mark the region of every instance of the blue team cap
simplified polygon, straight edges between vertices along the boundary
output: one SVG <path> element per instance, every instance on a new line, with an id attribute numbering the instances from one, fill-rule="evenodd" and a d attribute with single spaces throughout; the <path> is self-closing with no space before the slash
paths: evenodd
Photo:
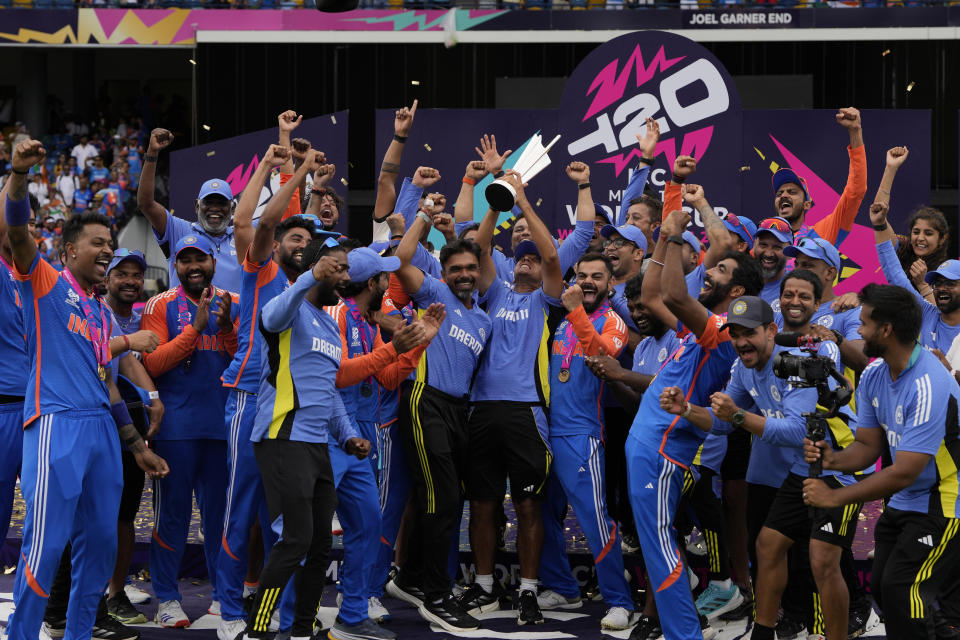
<path id="1" fill-rule="evenodd" d="M 783 250 L 784 255 L 790 257 L 796 257 L 802 253 L 812 258 L 822 260 L 839 271 L 841 267 L 841 260 L 839 252 L 833 244 L 821 238 L 808 236 L 801 239 L 797 245 L 785 247 Z"/>
<path id="2" fill-rule="evenodd" d="M 315 235 L 315 238 L 323 241 L 324 246 L 331 247 L 337 246 L 340 244 L 340 240 L 343 236 L 339 232 L 329 231 L 318 229 Z"/>
<path id="3" fill-rule="evenodd" d="M 534 242 L 530 240 L 524 240 L 517 244 L 517 245 L 514 249 L 514 260 L 519 261 L 523 256 L 530 255 L 534 255 L 540 258 L 540 254 L 538 248 Z"/>
<path id="4" fill-rule="evenodd" d="M 394 256 L 383 257 L 368 247 L 359 247 L 348 252 L 349 274 L 351 283 L 362 283 L 382 272 L 393 272 L 400 268 L 401 264 L 400 259 Z"/>
<path id="5" fill-rule="evenodd" d="M 152 405 L 151 401 L 149 397 L 149 392 L 133 383 L 123 375 L 118 375 L 116 384 L 122 399 L 126 405 L 133 424 L 142 437 L 148 432 L 149 423 L 149 417 L 146 409 Z"/>
<path id="6" fill-rule="evenodd" d="M 107 271 L 107 275 L 122 262 L 127 261 L 132 261 L 139 265 L 141 269 L 145 271 L 147 266 L 143 253 L 138 250 L 130 250 L 126 248 L 121 248 L 114 251 L 114 256 L 109 265 Z"/>
<path id="7" fill-rule="evenodd" d="M 612 217 L 600 203 L 595 201 L 594 203 L 595 215 L 603 217 L 609 225 L 613 225 L 615 221 Z"/>
<path id="8" fill-rule="evenodd" d="M 955 260 L 951 259 L 940 264 L 936 270 L 927 273 L 924 279 L 928 284 L 938 277 L 953 281 L 960 280 L 960 260 Z"/>
<path id="9" fill-rule="evenodd" d="M 322 222 L 319 217 L 313 214 L 299 214 L 299 217 L 309 222 L 313 223 L 316 232 L 323 231 L 323 226 Z"/>
<path id="10" fill-rule="evenodd" d="M 231 188 L 226 181 L 218 178 L 214 178 L 206 181 L 201 187 L 197 199 L 202 200 L 207 196 L 215 194 L 220 195 L 231 201 L 234 196 Z"/>
<path id="11" fill-rule="evenodd" d="M 199 235 L 191 234 L 181 238 L 175 245 L 174 257 L 178 256 L 183 250 L 190 249 L 195 249 L 212 256 L 214 255 L 214 250 L 212 245 L 206 237 Z"/>
<path id="12" fill-rule="evenodd" d="M 794 237 L 792 228 L 789 222 L 785 219 L 781 217 L 771 217 L 762 221 L 757 231 L 757 235 L 762 232 L 767 232 L 773 235 L 778 241 L 793 245 Z"/>
<path id="13" fill-rule="evenodd" d="M 729 213 L 723 219 L 724 224 L 728 230 L 736 234 L 752 248 L 757 228 L 754 223 L 744 216 L 739 216 Z"/>
<path id="14" fill-rule="evenodd" d="M 685 230 L 682 235 L 683 240 L 698 254 L 702 251 L 702 245 L 696 234 L 689 230 Z M 659 226 L 652 231 L 652 238 L 655 243 L 659 240 L 661 226 L 660 228 Z"/>
<path id="15" fill-rule="evenodd" d="M 644 253 L 646 253 L 647 247 L 647 241 L 645 236 L 639 228 L 631 224 L 626 224 L 616 228 L 612 225 L 607 225 L 602 228 L 600 232 L 601 236 L 609 239 L 612 235 L 617 234 L 631 242 Z"/>
<path id="16" fill-rule="evenodd" d="M 791 169 L 784 167 L 776 171 L 772 177 L 772 187 L 775 194 L 784 184 L 791 183 L 796 184 L 802 188 L 806 201 L 810 201 L 809 191 L 805 179 L 801 177 Z"/>

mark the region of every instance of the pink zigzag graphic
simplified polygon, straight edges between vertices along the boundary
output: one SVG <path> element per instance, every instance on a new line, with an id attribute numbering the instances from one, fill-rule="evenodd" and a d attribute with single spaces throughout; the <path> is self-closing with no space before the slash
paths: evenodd
<path id="1" fill-rule="evenodd" d="M 651 62 L 649 66 L 645 66 L 639 44 L 628 59 L 623 69 L 618 74 L 617 69 L 619 59 L 613 60 L 597 74 L 586 93 L 588 97 L 595 89 L 597 92 L 587 112 L 583 117 L 583 121 L 617 101 L 623 98 L 632 68 L 636 70 L 636 87 L 640 87 L 659 71 L 664 71 L 685 58 L 685 56 L 671 59 L 666 58 L 664 47 L 661 47 Z"/>
<path id="2" fill-rule="evenodd" d="M 238 195 L 245 188 L 259 163 L 258 156 L 255 154 L 244 172 L 243 163 L 236 166 L 227 176 L 226 180 L 230 186 L 233 193 Z"/>
<path id="3" fill-rule="evenodd" d="M 684 135 L 681 145 L 680 155 L 691 155 L 699 162 L 704 156 L 712 138 L 713 126 L 703 128 L 689 132 Z M 600 163 L 607 163 L 614 164 L 616 176 L 619 176 L 630 164 L 633 157 L 640 158 L 642 153 L 638 148 L 634 148 L 625 154 L 617 154 L 598 161 Z M 676 158 L 676 138 L 671 138 L 659 141 L 654 153 L 654 158 L 662 153 L 666 156 L 668 166 L 672 167 Z"/>
<path id="4" fill-rule="evenodd" d="M 860 270 L 848 278 L 844 279 L 834 288 L 837 295 L 850 291 L 858 291 L 869 282 L 886 282 L 879 265 L 879 261 L 875 248 L 874 233 L 872 229 L 856 223 L 844 240 L 840 248 L 841 253 L 860 265 Z M 788 163 L 789 167 L 806 179 L 811 198 L 815 204 L 807 213 L 806 222 L 811 225 L 827 216 L 832 212 L 840 198 L 840 194 L 834 190 L 831 186 L 771 135 L 770 137 Z"/>

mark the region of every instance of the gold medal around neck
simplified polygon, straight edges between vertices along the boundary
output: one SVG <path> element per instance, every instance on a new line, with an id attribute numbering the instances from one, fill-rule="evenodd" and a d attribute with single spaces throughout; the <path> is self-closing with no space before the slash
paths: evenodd
<path id="1" fill-rule="evenodd" d="M 565 383 L 569 381 L 570 377 L 570 369 L 564 368 L 559 371 L 558 375 L 558 379 L 561 383 Z"/>
<path id="2" fill-rule="evenodd" d="M 98 374 L 101 380 L 105 382 L 106 380 L 106 369 L 104 366 L 100 365 L 98 367 Z"/>

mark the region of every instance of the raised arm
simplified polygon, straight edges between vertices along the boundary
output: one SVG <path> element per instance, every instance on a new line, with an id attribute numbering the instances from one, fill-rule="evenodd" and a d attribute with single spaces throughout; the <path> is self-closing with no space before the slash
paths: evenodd
<path id="1" fill-rule="evenodd" d="M 485 163 L 482 161 L 472 161 L 467 164 L 459 193 L 454 208 L 454 218 L 455 224 L 466 223 L 471 223 L 473 220 L 474 190 L 475 184 L 484 178 L 487 174 Z"/>
<path id="2" fill-rule="evenodd" d="M 396 193 L 395 182 L 399 173 L 402 154 L 413 122 L 418 104 L 416 98 L 410 108 L 404 107 L 395 112 L 394 129 L 394 135 L 385 153 L 378 176 L 376 197 L 373 216 L 375 222 L 382 222 L 393 212 L 397 197 Z"/>
<path id="3" fill-rule="evenodd" d="M 632 174 L 622 195 L 620 214 L 616 222 L 618 226 L 626 223 L 626 213 L 631 201 L 642 196 L 648 177 L 653 165 L 660 134 L 659 124 L 652 118 L 646 118 L 644 135 L 636 134 L 639 148 L 641 152 L 641 158 L 636 169 Z"/>
<path id="4" fill-rule="evenodd" d="M 643 279 L 641 291 L 641 303 L 646 308 L 666 326 L 673 329 L 677 328 L 678 320 L 671 310 L 667 307 L 661 294 L 661 282 L 667 249 L 667 238 L 662 229 Z"/>
<path id="5" fill-rule="evenodd" d="M 592 193 L 589 185 L 590 175 L 590 168 L 588 164 L 578 161 L 574 161 L 567 165 L 565 172 L 570 179 L 578 185 L 587 185 L 582 189 L 578 190 L 578 201 L 576 213 L 576 223 L 573 231 L 565 240 L 558 250 L 560 269 L 564 274 L 577 263 L 589 246 L 594 234 L 595 209 L 592 199 Z"/>
<path id="6" fill-rule="evenodd" d="M 709 245 L 703 262 L 705 270 L 715 266 L 726 252 L 734 248 L 734 242 L 725 224 L 715 213 L 705 197 L 702 186 L 694 184 L 683 184 L 683 199 L 700 213 L 708 237 Z"/>
<path id="7" fill-rule="evenodd" d="M 287 148 L 291 148 L 291 133 L 298 127 L 302 121 L 303 116 L 298 114 L 293 110 L 287 110 L 278 115 L 278 145 Z M 292 156 L 288 156 L 280 167 L 281 173 L 291 174 L 295 172 Z"/>
<path id="8" fill-rule="evenodd" d="M 497 276 L 496 264 L 492 255 L 492 241 L 493 233 L 499 213 L 489 208 L 478 228 L 475 240 L 482 250 L 479 262 L 480 274 L 478 285 L 478 292 L 483 296 L 495 280 Z"/>
<path id="9" fill-rule="evenodd" d="M 311 149 L 307 153 L 305 161 L 300 165 L 292 178 L 277 191 L 267 204 L 260 218 L 249 253 L 250 261 L 254 263 L 259 263 L 269 259 L 273 249 L 275 228 L 280 222 L 286 209 L 287 204 L 294 193 L 298 182 L 318 167 L 323 154 L 316 150 Z"/>
<path id="10" fill-rule="evenodd" d="M 238 262 L 242 264 L 248 248 L 255 239 L 255 233 L 252 222 L 254 213 L 259 202 L 259 197 L 265 182 L 269 177 L 273 169 L 287 162 L 290 153 L 288 148 L 277 145 L 270 145 L 243 191 L 234 215 L 234 232 L 235 244 Z M 271 231 L 271 248 L 272 246 L 272 229 Z M 265 257 L 257 261 L 264 261 Z M 263 218 L 259 224 L 263 224 Z"/>
<path id="11" fill-rule="evenodd" d="M 418 210 L 419 201 L 425 190 L 440 180 L 441 176 L 437 170 L 429 167 L 418 167 L 412 178 L 404 180 L 396 205 L 396 212 L 403 214 L 407 229 L 411 226 Z"/>
<path id="12" fill-rule="evenodd" d="M 504 177 L 513 187 L 517 195 L 515 201 L 523 213 L 528 225 L 533 240 L 536 245 L 541 258 L 542 287 L 547 296 L 559 299 L 563 292 L 564 284 L 558 253 L 548 229 L 531 205 L 526 197 L 520 174 L 512 170 L 508 170 Z"/>
<path id="13" fill-rule="evenodd" d="M 27 227 L 27 223 L 32 216 L 28 195 L 27 174 L 32 166 L 45 160 L 46 152 L 41 142 L 34 140 L 25 140 L 15 146 L 11 162 L 11 173 L 6 181 L 5 216 L 8 237 L 16 269 L 21 274 L 28 274 L 37 254 L 37 246 Z"/>
<path id="14" fill-rule="evenodd" d="M 137 203 L 139 208 L 155 230 L 157 237 L 161 238 L 165 235 L 166 227 L 166 211 L 164 207 L 155 201 L 155 184 L 156 168 L 159 152 L 168 147 L 173 142 L 173 134 L 166 129 L 156 128 L 151 133 L 147 151 L 143 158 L 143 164 L 137 194 Z"/>
<path id="15" fill-rule="evenodd" d="M 831 214 L 816 223 L 813 228 L 819 236 L 839 246 L 853 226 L 859 208 L 867 189 L 867 168 L 860 113 L 856 108 L 840 108 L 835 116 L 837 122 L 848 131 L 849 137 L 848 155 L 849 161 L 848 178 L 840 198 Z"/>
<path id="16" fill-rule="evenodd" d="M 682 186 L 690 176 L 696 171 L 697 163 L 693 157 L 681 155 L 676 157 L 674 163 L 672 176 L 665 186 L 663 194 L 663 200 L 662 219 L 665 220 L 671 211 L 682 209 L 683 202 L 682 191 Z"/>
<path id="17" fill-rule="evenodd" d="M 682 266 L 682 246 L 685 242 L 681 237 L 690 219 L 690 215 L 680 209 L 671 213 L 662 224 L 660 238 L 666 236 L 667 248 L 661 278 L 661 287 L 665 304 L 676 316 L 678 320 L 698 337 L 702 335 L 709 317 L 709 312 L 699 301 L 689 295 Z M 644 287 L 648 277 L 644 277 Z"/>
<path id="18" fill-rule="evenodd" d="M 421 235 L 429 229 L 432 219 L 428 214 L 420 212 L 415 217 L 412 223 L 407 229 L 396 250 L 395 255 L 401 262 L 402 266 L 396 273 L 405 291 L 411 294 L 416 293 L 422 286 L 424 279 L 424 272 L 411 264 L 418 247 Z"/>

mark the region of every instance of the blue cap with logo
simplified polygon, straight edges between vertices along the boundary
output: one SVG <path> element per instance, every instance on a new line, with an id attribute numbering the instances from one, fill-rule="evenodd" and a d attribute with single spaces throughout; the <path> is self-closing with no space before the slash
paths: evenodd
<path id="1" fill-rule="evenodd" d="M 595 216 L 599 216 L 605 219 L 609 225 L 613 225 L 615 221 L 612 216 L 600 203 L 595 201 L 594 204 Z"/>
<path id="2" fill-rule="evenodd" d="M 626 224 L 619 227 L 611 225 L 607 225 L 602 228 L 600 232 L 601 236 L 609 239 L 612 235 L 617 234 L 636 245 L 642 252 L 646 253 L 647 247 L 647 242 L 646 237 L 642 231 L 637 227 L 631 224 Z"/>
<path id="3" fill-rule="evenodd" d="M 702 245 L 696 234 L 689 230 L 685 230 L 682 235 L 683 240 L 698 254 L 702 251 Z M 652 231 L 652 238 L 654 242 L 658 241 L 660 234 L 660 228 L 659 226 Z"/>
<path id="4" fill-rule="evenodd" d="M 352 250 L 347 254 L 349 266 L 349 272 L 350 281 L 354 283 L 362 283 L 382 272 L 393 272 L 400 268 L 401 264 L 400 259 L 394 256 L 384 257 L 368 247 L 359 247 Z"/>
<path id="5" fill-rule="evenodd" d="M 955 281 L 960 279 L 960 260 L 951 259 L 940 264 L 936 270 L 927 273 L 924 278 L 928 284 L 937 278 L 942 278 Z"/>
<path id="6" fill-rule="evenodd" d="M 175 247 L 174 256 L 178 256 L 183 251 L 187 249 L 195 249 L 212 256 L 214 255 L 214 248 L 208 239 L 201 235 L 191 234 L 183 237 L 176 243 Z"/>
<path id="7" fill-rule="evenodd" d="M 141 269 L 145 271 L 147 266 L 143 253 L 138 250 L 130 250 L 125 248 L 121 248 L 116 250 L 107 270 L 107 274 L 124 261 L 132 261 L 139 265 Z"/>
<path id="8" fill-rule="evenodd" d="M 203 183 L 197 197 L 198 200 L 202 200 L 207 196 L 215 194 L 220 195 L 231 201 L 234 197 L 230 185 L 224 180 L 218 178 L 214 178 Z"/>
<path id="9" fill-rule="evenodd" d="M 842 263 L 839 252 L 833 244 L 821 238 L 808 236 L 801 239 L 797 245 L 783 248 L 783 255 L 790 257 L 795 257 L 802 254 L 812 258 L 822 260 L 839 271 Z"/>

